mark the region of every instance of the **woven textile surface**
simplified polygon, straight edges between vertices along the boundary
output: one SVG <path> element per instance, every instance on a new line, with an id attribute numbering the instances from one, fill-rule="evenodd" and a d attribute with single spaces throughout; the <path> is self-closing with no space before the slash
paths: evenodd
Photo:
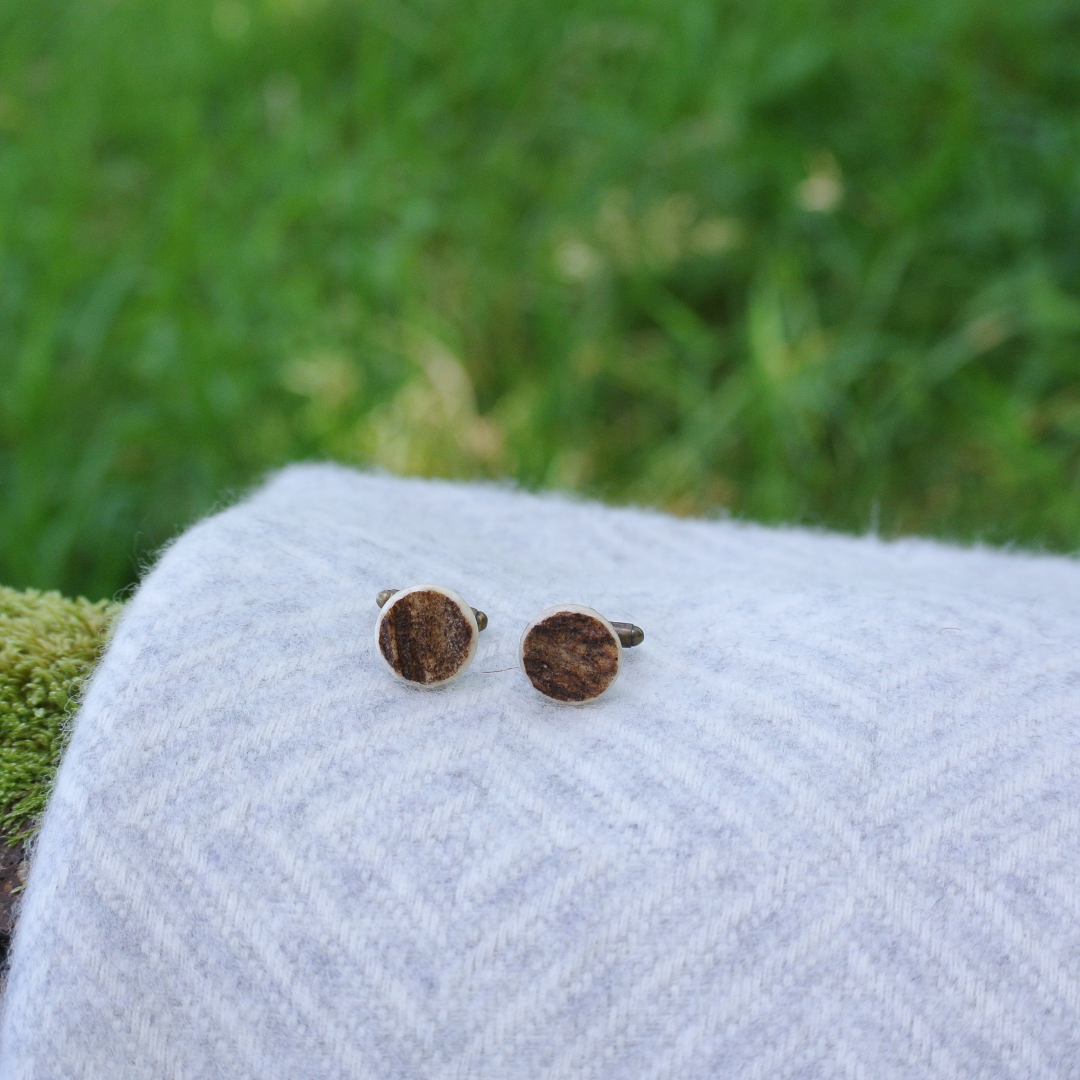
<path id="1" fill-rule="evenodd" d="M 197 525 L 170 547 L 137 592 L 87 693 L 41 834 L 16 935 L 0 1045 L 0 1078 L 439 1078 L 995 1078 L 1080 1077 L 1080 564 L 1071 560 L 663 517 L 480 486 L 375 477 L 326 465 L 288 469 L 248 500 Z M 469 673 L 443 690 L 419 691 L 393 679 L 374 650 L 375 591 L 430 581 L 453 588 L 491 617 Z M 538 696 L 516 667 L 519 633 L 539 610 L 561 601 L 587 604 L 646 630 L 608 697 L 582 708 L 557 707 Z"/>

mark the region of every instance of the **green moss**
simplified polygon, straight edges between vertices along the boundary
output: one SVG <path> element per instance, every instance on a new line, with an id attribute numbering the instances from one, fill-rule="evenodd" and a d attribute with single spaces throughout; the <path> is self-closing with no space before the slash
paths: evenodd
<path id="1" fill-rule="evenodd" d="M 111 625 L 122 604 L 63 598 L 58 592 L 17 591 L 0 586 L 0 837 L 7 839 L 32 827 L 44 808 L 50 785 L 66 741 L 67 721 L 76 705 L 81 687 L 93 667 Z"/>

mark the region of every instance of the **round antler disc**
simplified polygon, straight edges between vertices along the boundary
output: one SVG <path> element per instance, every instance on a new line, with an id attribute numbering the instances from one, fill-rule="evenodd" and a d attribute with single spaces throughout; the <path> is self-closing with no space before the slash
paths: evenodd
<path id="1" fill-rule="evenodd" d="M 476 651 L 478 628 L 471 609 L 456 593 L 434 586 L 419 586 L 397 592 L 387 603 L 380 615 L 377 628 L 377 643 L 381 654 L 395 674 L 412 683 L 430 688 L 446 682 L 467 669 Z"/>
<path id="2" fill-rule="evenodd" d="M 611 624 L 597 612 L 585 607 L 562 607 L 545 610 L 526 630 L 521 645 L 521 663 L 529 680 L 539 692 L 556 701 L 569 704 L 579 704 L 598 698 L 613 684 L 620 670 L 622 646 Z"/>

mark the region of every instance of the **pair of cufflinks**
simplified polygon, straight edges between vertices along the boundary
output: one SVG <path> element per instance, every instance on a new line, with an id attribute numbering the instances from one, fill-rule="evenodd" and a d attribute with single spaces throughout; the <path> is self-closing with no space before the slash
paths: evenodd
<path id="1" fill-rule="evenodd" d="M 417 686 L 432 688 L 444 685 L 466 671 L 475 654 L 479 633 L 488 626 L 487 615 L 469 606 L 456 592 L 436 585 L 419 585 L 400 590 L 382 590 L 375 599 L 381 609 L 376 628 L 376 643 L 381 655 L 395 676 Z M 611 622 L 591 608 L 575 605 L 546 608 L 526 628 L 520 641 L 519 662 L 528 680 L 544 696 L 562 704 L 582 704 L 600 697 L 612 686 L 622 667 L 622 649 L 638 645 L 645 639 L 642 629 L 630 623 Z"/>

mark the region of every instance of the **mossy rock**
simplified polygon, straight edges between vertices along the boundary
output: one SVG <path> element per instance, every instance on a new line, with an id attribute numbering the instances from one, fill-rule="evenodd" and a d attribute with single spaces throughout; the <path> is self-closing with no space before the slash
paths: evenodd
<path id="1" fill-rule="evenodd" d="M 67 599 L 56 592 L 18 591 L 0 586 L 0 838 L 8 839 L 31 830 L 45 807 L 47 796 L 67 739 L 69 721 L 74 712 L 83 684 L 103 649 L 109 630 L 123 605 L 106 601 L 93 603 L 84 599 Z"/>

